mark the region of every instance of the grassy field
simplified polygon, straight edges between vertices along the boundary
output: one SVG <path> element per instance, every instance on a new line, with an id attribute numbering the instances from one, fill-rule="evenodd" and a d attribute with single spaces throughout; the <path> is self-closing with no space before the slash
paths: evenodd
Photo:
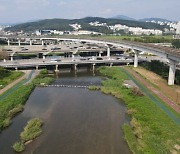
<path id="1" fill-rule="evenodd" d="M 32 81 L 33 82 L 26 85 L 23 85 L 21 86 L 12 93 L 10 94 L 6 97 L 0 101 L 0 131 L 4 129 L 6 127 L 10 125 L 11 121 L 12 118 L 18 113 L 23 110 L 23 105 L 25 104 L 31 93 L 36 86 L 42 84 L 40 83 L 46 84 L 51 83 L 53 80 L 53 78 L 47 76 L 47 71 L 43 70 L 42 70 L 38 76 Z"/>
<path id="2" fill-rule="evenodd" d="M 65 36 L 63 37 L 74 38 L 78 38 L 76 37 L 81 38 L 87 39 L 89 38 L 93 39 L 93 38 L 97 39 L 96 38 L 98 39 L 109 40 L 115 41 L 122 40 L 134 41 L 138 42 L 153 43 L 171 43 L 173 39 L 173 36 L 172 35 L 162 36 L 145 36 L 129 35 L 120 36 L 106 35 L 99 36 L 85 35 L 80 35 L 78 36 Z"/>
<path id="3" fill-rule="evenodd" d="M 180 86 L 176 85 L 172 86 L 168 86 L 167 83 L 167 81 L 160 76 L 155 73 L 152 72 L 141 67 L 137 67 L 139 68 L 133 68 L 133 70 L 135 70 L 137 72 L 146 79 L 152 84 L 154 85 L 154 87 L 158 89 L 162 92 L 170 99 L 174 102 L 178 104 L 179 106 L 180 104 Z"/>
<path id="4" fill-rule="evenodd" d="M 0 68 L 0 89 L 4 88 L 6 86 L 23 75 L 24 73 L 23 72 L 9 71 L 2 68 Z"/>
<path id="5" fill-rule="evenodd" d="M 110 94 L 120 99 L 124 100 L 127 106 L 128 110 L 127 112 L 131 118 L 130 124 L 124 124 L 123 129 L 125 138 L 131 150 L 135 153 L 141 153 L 160 154 L 178 152 L 176 148 L 178 146 L 180 146 L 180 125 L 176 123 L 172 120 L 157 106 L 146 96 L 140 95 L 132 89 L 128 89 L 123 86 L 123 81 L 129 78 L 127 76 L 119 67 L 107 68 L 103 67 L 98 71 L 104 76 L 106 76 L 110 79 L 103 81 L 103 86 L 101 87 L 101 91 L 106 94 Z"/>

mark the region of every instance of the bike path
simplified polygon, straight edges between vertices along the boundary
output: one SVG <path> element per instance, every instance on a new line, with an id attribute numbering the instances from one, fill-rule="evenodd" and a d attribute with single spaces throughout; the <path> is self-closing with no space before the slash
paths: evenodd
<path id="1" fill-rule="evenodd" d="M 29 73 L 28 77 L 18 83 L 11 88 L 1 95 L 0 96 L 0 101 L 1 101 L 11 94 L 20 87 L 26 83 L 31 80 L 32 76 L 35 71 L 33 70 Z"/>
<path id="2" fill-rule="evenodd" d="M 151 92 L 142 84 L 134 77 L 125 69 L 121 67 L 120 69 L 127 75 L 129 79 L 133 81 L 140 89 L 140 90 L 144 92 L 146 96 L 148 96 L 152 101 L 152 102 L 162 109 L 163 112 L 168 115 L 169 118 L 173 120 L 173 121 L 179 125 L 180 125 L 180 118 L 178 117 L 169 109 L 168 108 L 168 107 L 164 105 L 166 104 L 164 104 L 154 96 L 153 97 L 153 93 L 152 95 Z"/>

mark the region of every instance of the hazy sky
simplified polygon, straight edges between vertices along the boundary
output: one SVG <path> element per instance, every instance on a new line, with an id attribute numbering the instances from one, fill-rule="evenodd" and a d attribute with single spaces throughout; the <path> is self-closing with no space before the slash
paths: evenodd
<path id="1" fill-rule="evenodd" d="M 24 22 L 32 20 L 40 19 L 55 18 L 70 18 L 68 19 L 76 18 L 80 18 L 88 16 L 111 17 L 118 15 L 124 15 L 138 19 L 148 17 L 160 17 L 172 20 L 180 20 L 180 0 L 0 0 L 0 23 L 13 23 Z"/>

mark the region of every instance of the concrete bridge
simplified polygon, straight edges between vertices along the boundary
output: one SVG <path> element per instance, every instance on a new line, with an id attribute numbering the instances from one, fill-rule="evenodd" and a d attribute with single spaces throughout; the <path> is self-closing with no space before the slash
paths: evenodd
<path id="1" fill-rule="evenodd" d="M 47 37 L 20 37 L 14 36 L 16 37 L 11 36 L 9 37 L 0 37 L 0 39 L 6 39 L 8 43 L 9 46 L 10 44 L 10 39 L 14 38 L 18 40 L 18 44 L 20 47 L 21 43 L 21 39 L 29 38 L 29 45 L 31 46 L 33 45 L 32 41 L 39 40 L 37 41 L 41 41 L 42 46 L 43 46 L 45 42 L 51 40 L 69 42 L 75 42 L 88 43 L 95 44 L 99 45 L 100 44 L 106 47 L 107 53 L 107 57 L 110 58 L 110 47 L 114 46 L 118 47 L 127 48 L 131 49 L 135 54 L 134 59 L 134 67 L 138 67 L 138 57 L 140 52 L 146 52 L 151 53 L 153 54 L 169 60 L 169 72 L 168 85 L 174 85 L 175 73 L 176 69 L 176 65 L 180 63 L 180 50 L 167 47 L 161 47 L 144 43 L 139 43 L 124 41 L 118 41 L 104 40 L 86 39 L 72 38 L 74 39 L 69 38 L 65 38 Z"/>

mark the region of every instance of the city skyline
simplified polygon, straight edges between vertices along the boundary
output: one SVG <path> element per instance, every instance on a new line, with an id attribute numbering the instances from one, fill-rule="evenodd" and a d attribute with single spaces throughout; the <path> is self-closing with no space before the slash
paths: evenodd
<path id="1" fill-rule="evenodd" d="M 85 1 L 79 0 L 74 1 L 72 0 L 34 0 L 28 1 L 30 0 L 0 0 L 0 23 L 16 23 L 25 22 L 33 20 L 46 19 L 56 18 L 73 19 L 81 18 L 89 16 L 93 16 L 109 18 L 118 15 L 125 15 L 137 19 L 148 18 L 152 17 L 159 18 L 163 18 L 174 21 L 180 21 L 180 15 L 179 17 L 180 11 L 180 0 L 174 0 L 171 1 L 167 0 L 154 0 L 150 1 L 144 0 L 103 0 L 105 1 L 99 0 L 83 0 Z"/>

